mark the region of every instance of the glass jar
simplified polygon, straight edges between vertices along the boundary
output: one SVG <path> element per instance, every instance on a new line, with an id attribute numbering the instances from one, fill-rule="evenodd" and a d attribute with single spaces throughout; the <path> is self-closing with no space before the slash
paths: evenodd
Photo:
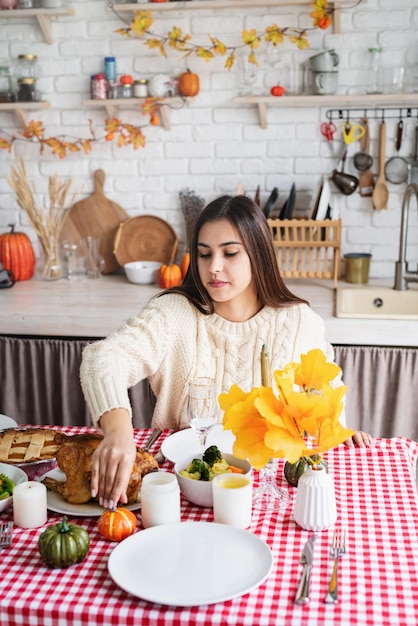
<path id="1" fill-rule="evenodd" d="M 33 78 L 18 78 L 18 85 L 17 98 L 18 102 L 31 102 L 36 101 L 36 80 Z"/>
<path id="2" fill-rule="evenodd" d="M 107 83 L 114 82 L 117 80 L 116 64 L 116 60 L 115 57 L 105 57 L 104 62 L 104 67 L 106 79 L 109 82 Z"/>
<path id="3" fill-rule="evenodd" d="M 181 518 L 180 509 L 180 491 L 176 476 L 167 472 L 161 471 L 147 474 L 143 477 L 141 485 L 141 508 L 142 524 L 144 528 L 165 524 L 180 522 Z"/>
<path id="4" fill-rule="evenodd" d="M 366 89 L 366 93 L 371 94 L 375 94 L 382 93 L 381 84 L 381 74 L 380 59 L 382 48 L 369 48 L 369 67 L 367 79 Z"/>
<path id="5" fill-rule="evenodd" d="M 134 82 L 133 89 L 133 93 L 134 97 L 147 97 L 148 95 L 148 80 L 146 79 L 139 79 Z"/>
<path id="6" fill-rule="evenodd" d="M 13 88 L 10 74 L 8 66 L 2 65 L 0 67 L 0 102 L 15 102 L 15 96 Z"/>
<path id="7" fill-rule="evenodd" d="M 37 56 L 30 54 L 19 55 L 16 63 L 15 74 L 17 79 L 22 78 L 28 78 L 37 79 Z"/>
<path id="8" fill-rule="evenodd" d="M 122 86 L 121 91 L 121 97 L 124 98 L 132 98 L 133 96 L 133 79 L 131 75 L 122 75 L 120 78 L 120 82 Z"/>
<path id="9" fill-rule="evenodd" d="M 107 99 L 107 82 L 106 77 L 104 73 L 103 73 L 93 75 L 92 86 L 92 98 L 98 100 L 103 100 Z"/>

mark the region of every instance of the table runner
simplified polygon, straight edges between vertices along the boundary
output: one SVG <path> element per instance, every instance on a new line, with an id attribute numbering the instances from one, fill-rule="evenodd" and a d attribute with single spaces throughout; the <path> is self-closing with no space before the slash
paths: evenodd
<path id="1" fill-rule="evenodd" d="M 348 625 L 417 626 L 418 608 L 415 598 L 418 587 L 418 502 L 415 479 L 415 467 L 418 451 L 418 444 L 405 438 L 375 439 L 370 450 L 339 446 L 326 454 L 329 470 L 335 481 L 338 515 L 337 525 L 347 528 L 348 549 L 339 567 L 339 588 L 340 602 L 336 605 L 325 604 L 324 599 L 333 564 L 328 551 L 334 528 L 318 532 L 312 570 L 310 602 L 303 606 L 294 604 L 294 598 L 302 570 L 299 560 L 302 548 L 311 533 L 298 527 L 291 516 L 296 490 L 283 479 L 283 462 L 279 460 L 278 481 L 292 496 L 290 505 L 278 512 L 254 511 L 250 531 L 265 540 L 273 551 L 274 565 L 271 575 L 261 586 L 244 596 L 217 604 L 187 608 L 157 605 L 132 596 L 119 588 L 111 579 L 107 570 L 107 559 L 116 544 L 104 540 L 97 532 L 97 518 L 69 517 L 69 521 L 84 526 L 90 534 L 91 546 L 84 562 L 65 569 L 49 569 L 42 563 L 37 548 L 38 537 L 45 528 L 26 530 L 15 527 L 12 546 L 0 553 L 0 573 L 2 584 L 0 599 L 0 625 L 53 626 L 110 624 L 144 626 L 187 626 L 191 625 L 248 626 L 313 625 L 317 626 Z M 213 521 L 212 510 L 195 506 L 182 499 L 182 521 Z M 150 431 L 135 431 L 137 444 L 144 443 Z M 58 523 L 63 516 L 48 511 L 48 524 Z M 92 430 L 85 428 L 68 427 L 61 429 L 70 434 Z M 0 522 L 12 519 L 12 508 L 0 514 Z M 162 468 L 172 471 L 172 464 L 167 461 Z M 259 481 L 255 474 L 255 488 Z"/>

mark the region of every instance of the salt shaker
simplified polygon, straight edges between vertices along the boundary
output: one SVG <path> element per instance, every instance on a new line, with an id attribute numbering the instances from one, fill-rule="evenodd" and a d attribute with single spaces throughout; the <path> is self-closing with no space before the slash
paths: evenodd
<path id="1" fill-rule="evenodd" d="M 175 475 L 168 472 L 160 471 L 147 474 L 143 477 L 141 487 L 141 508 L 142 524 L 144 528 L 165 524 L 180 522 L 180 491 L 177 479 Z"/>

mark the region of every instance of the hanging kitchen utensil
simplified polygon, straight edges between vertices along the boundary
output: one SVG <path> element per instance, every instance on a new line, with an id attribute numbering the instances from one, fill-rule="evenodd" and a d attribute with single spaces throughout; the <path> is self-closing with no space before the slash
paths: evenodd
<path id="1" fill-rule="evenodd" d="M 266 218 L 269 218 L 271 212 L 278 198 L 278 188 L 274 187 L 264 207 L 263 211 Z"/>
<path id="2" fill-rule="evenodd" d="M 411 165 L 410 168 L 409 183 L 414 183 L 418 184 L 418 118 L 417 121 L 415 132 L 415 153 L 414 160 Z"/>
<path id="3" fill-rule="evenodd" d="M 341 159 L 341 171 L 334 169 L 330 176 L 330 180 L 332 180 L 334 184 L 339 190 L 339 191 L 345 195 L 350 195 L 355 192 L 358 186 L 359 182 L 358 178 L 352 175 L 344 173 L 345 162 L 347 154 L 347 150 L 345 150 Z"/>
<path id="4" fill-rule="evenodd" d="M 363 120 L 363 127 L 365 131 L 361 139 L 361 151 L 356 153 L 353 158 L 354 165 L 358 171 L 362 172 L 367 170 L 371 168 L 373 164 L 373 159 L 369 152 L 369 136 L 368 121 L 366 117 Z"/>
<path id="5" fill-rule="evenodd" d="M 397 126 L 396 147 L 396 156 L 391 157 L 385 164 L 385 176 L 386 180 L 393 184 L 401 184 L 407 181 L 409 172 L 409 164 L 405 158 L 398 155 L 402 144 L 403 126 L 403 120 L 400 119 Z"/>
<path id="6" fill-rule="evenodd" d="M 365 129 L 365 132 L 361 140 L 361 153 L 356 153 L 369 156 L 370 160 L 370 164 L 368 168 L 361 170 L 359 177 L 359 193 L 361 197 L 371 197 L 373 192 L 374 186 L 374 177 L 371 168 L 373 163 L 373 159 L 369 153 L 370 143 L 370 137 L 369 130 L 368 121 L 365 116 L 363 120 L 363 125 Z M 354 158 L 356 158 L 356 154 Z"/>
<path id="7" fill-rule="evenodd" d="M 327 141 L 332 154 L 335 158 L 335 152 L 332 143 L 334 136 L 337 131 L 336 125 L 332 122 L 325 122 L 321 123 L 320 127 L 320 131 L 322 135 Z"/>
<path id="8" fill-rule="evenodd" d="M 384 120 L 382 120 L 380 128 L 379 153 L 379 173 L 372 196 L 373 206 L 375 210 L 387 209 L 387 205 L 389 196 L 389 191 L 386 183 L 384 170 L 385 160 L 386 125 Z"/>
<path id="9" fill-rule="evenodd" d="M 361 125 L 352 124 L 351 122 L 347 121 L 342 127 L 343 138 L 346 145 L 348 145 L 357 141 L 364 135 L 365 131 L 364 127 Z"/>

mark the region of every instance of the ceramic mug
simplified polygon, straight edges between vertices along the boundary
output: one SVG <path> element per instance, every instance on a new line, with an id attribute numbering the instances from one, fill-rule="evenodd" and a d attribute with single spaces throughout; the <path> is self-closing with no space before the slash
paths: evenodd
<path id="1" fill-rule="evenodd" d="M 329 72 L 313 72 L 313 88 L 314 94 L 319 95 L 333 94 L 336 92 L 338 85 L 338 71 L 331 71 Z"/>
<path id="2" fill-rule="evenodd" d="M 314 56 L 309 58 L 309 63 L 312 71 L 317 72 L 331 72 L 335 70 L 339 63 L 339 58 L 337 53 L 333 50 L 327 50 Z"/>

